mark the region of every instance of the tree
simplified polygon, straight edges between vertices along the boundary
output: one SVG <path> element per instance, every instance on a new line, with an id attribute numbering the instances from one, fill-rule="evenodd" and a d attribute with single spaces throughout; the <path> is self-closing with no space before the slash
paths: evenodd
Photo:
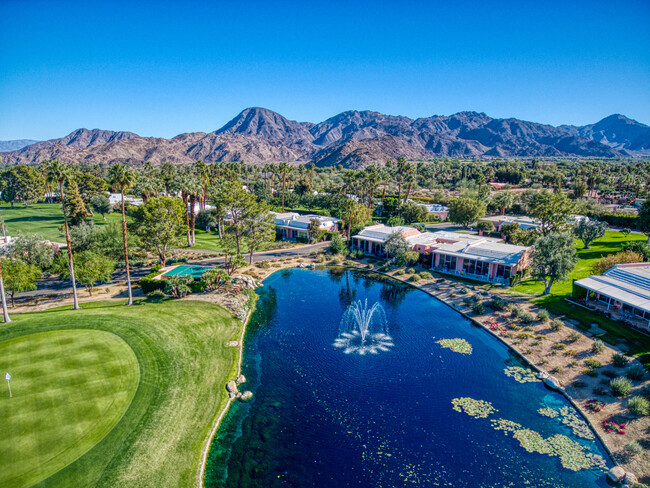
<path id="1" fill-rule="evenodd" d="M 408 251 L 410 247 L 408 243 L 404 237 L 400 232 L 397 231 L 392 233 L 384 244 L 384 249 L 386 253 L 394 259 L 398 258 Z"/>
<path id="2" fill-rule="evenodd" d="M 310 242 L 318 242 L 320 235 L 320 228 L 321 224 L 320 220 L 316 218 L 311 218 L 308 227 L 308 235 Z"/>
<path id="3" fill-rule="evenodd" d="M 390 227 L 394 227 L 403 226 L 405 223 L 403 218 L 399 216 L 392 216 L 387 219 L 386 224 L 386 225 Z"/>
<path id="4" fill-rule="evenodd" d="M 637 228 L 648 236 L 648 242 L 650 245 L 650 199 L 646 199 L 642 204 L 638 214 L 637 223 Z"/>
<path id="5" fill-rule="evenodd" d="M 529 215 L 540 223 L 539 227 L 542 234 L 546 235 L 552 232 L 562 232 L 569 229 L 571 225 L 569 216 L 573 211 L 573 204 L 565 194 L 561 192 L 552 193 L 546 190 L 543 190 L 532 195 L 529 199 L 527 204 L 529 211 Z"/>
<path id="6" fill-rule="evenodd" d="M 460 197 L 460 198 L 453 200 L 449 203 L 449 220 L 459 224 L 464 227 L 468 227 L 479 219 L 485 216 L 486 210 L 487 209 L 485 203 L 481 201 L 467 197 Z"/>
<path id="7" fill-rule="evenodd" d="M 583 218 L 575 225 L 574 232 L 577 237 L 583 241 L 584 249 L 589 249 L 590 244 L 595 240 L 601 238 L 606 235 L 607 225 L 605 222 L 595 221 L 590 221 L 585 218 Z"/>
<path id="8" fill-rule="evenodd" d="M 82 222 L 76 226 L 71 226 L 69 231 L 72 245 L 73 254 L 79 252 L 89 250 L 94 247 L 97 240 L 97 237 L 99 230 L 95 225 L 93 221 L 88 222 Z"/>
<path id="9" fill-rule="evenodd" d="M 275 240 L 275 221 L 273 216 L 270 212 L 268 206 L 265 202 L 261 202 L 252 209 L 244 220 L 244 233 L 249 245 L 249 264 L 252 264 L 253 255 L 255 250 L 263 243 Z"/>
<path id="10" fill-rule="evenodd" d="M 331 241 L 329 247 L 329 252 L 333 254 L 343 254 L 346 250 L 346 245 L 340 234 L 336 232 L 332 234 Z"/>
<path id="11" fill-rule="evenodd" d="M 544 282 L 545 286 L 544 291 L 542 295 L 548 295 L 553 284 L 557 281 L 562 281 L 566 279 L 578 260 L 574 244 L 574 239 L 571 233 L 567 232 L 558 233 L 552 232 L 536 239 L 532 256 L 532 262 L 531 269 L 533 278 Z"/>
<path id="12" fill-rule="evenodd" d="M 76 273 L 76 278 L 86 289 L 89 293 L 89 296 L 92 296 L 92 292 L 96 283 L 101 282 L 106 282 L 110 281 L 112 272 L 115 270 L 115 263 L 112 259 L 89 250 L 74 254 L 74 261 Z M 70 278 L 70 276 L 65 276 L 64 270 L 64 278 Z"/>
<path id="13" fill-rule="evenodd" d="M 280 163 L 278 168 L 282 175 L 282 212 L 286 211 L 285 210 L 285 199 L 286 177 L 287 173 L 290 169 L 290 168 L 288 164 L 284 162 Z"/>
<path id="14" fill-rule="evenodd" d="M 229 276 L 230 276 L 239 268 L 246 265 L 245 260 L 237 250 L 234 236 L 230 234 L 226 234 L 221 242 L 224 255 L 224 268 Z"/>
<path id="15" fill-rule="evenodd" d="M 81 222 L 85 222 L 89 214 L 84 202 L 79 192 L 77 183 L 72 179 L 67 182 L 66 189 L 66 194 L 64 198 L 71 225 L 75 226 L 80 224 Z"/>
<path id="16" fill-rule="evenodd" d="M 2 174 L 1 178 L 3 186 L 2 195 L 3 200 L 10 202 L 12 207 L 16 201 L 21 202 L 26 206 L 39 198 L 43 197 L 44 191 L 44 181 L 42 176 L 34 168 L 24 165 L 16 165 L 7 170 Z"/>
<path id="17" fill-rule="evenodd" d="M 106 219 L 106 214 L 112 213 L 112 207 L 107 196 L 101 194 L 91 197 L 90 204 L 93 210 L 94 211 L 100 213 L 102 216 L 102 220 L 105 221 Z"/>
<path id="18" fill-rule="evenodd" d="M 73 293 L 73 309 L 79 309 L 74 270 L 74 265 L 72 248 L 71 244 L 67 217 L 64 191 L 63 190 L 64 184 L 70 177 L 72 172 L 69 166 L 61 164 L 57 159 L 49 162 L 47 166 L 47 180 L 53 184 L 58 184 L 61 197 L 62 206 L 62 210 L 64 218 L 64 225 L 68 254 L 68 260 L 69 272 Z"/>
<path id="19" fill-rule="evenodd" d="M 127 305 L 133 305 L 132 294 L 132 287 L 131 282 L 128 256 L 127 227 L 125 211 L 124 192 L 125 190 L 134 186 L 136 182 L 136 177 L 135 173 L 129 170 L 121 163 L 117 163 L 112 166 L 109 171 L 110 184 L 114 187 L 119 187 L 121 199 L 122 226 L 123 236 L 124 254 L 125 266 L 127 277 L 128 300 Z"/>
<path id="20" fill-rule="evenodd" d="M 490 233 L 494 231 L 495 229 L 493 222 L 489 221 L 481 221 L 477 223 L 476 228 L 479 231 L 483 233 Z"/>
<path id="21" fill-rule="evenodd" d="M 1 259 L 0 260 L 0 299 L 2 307 L 4 323 L 6 324 L 11 322 L 10 315 L 9 317 L 6 301 L 3 272 L 2 268 Z"/>
<path id="22" fill-rule="evenodd" d="M 20 260 L 6 259 L 2 259 L 3 286 L 9 291 L 11 298 L 11 306 L 15 307 L 14 299 L 15 293 L 36 289 L 36 284 L 41 275 L 41 270 L 33 264 L 28 264 Z"/>
<path id="23" fill-rule="evenodd" d="M 43 270 L 48 270 L 52 265 L 54 258 L 54 248 L 50 245 L 45 243 L 36 235 L 19 235 L 10 245 L 7 254 L 8 259 L 21 260 L 28 264 L 34 265 Z"/>
<path id="24" fill-rule="evenodd" d="M 501 215 L 505 214 L 506 209 L 510 208 L 514 203 L 514 196 L 510 191 L 505 191 L 497 194 L 492 200 L 492 204 L 500 210 Z"/>
<path id="25" fill-rule="evenodd" d="M 209 232 L 211 228 L 216 228 L 219 224 L 218 213 L 216 209 L 212 208 L 210 209 L 206 209 L 200 210 L 196 218 L 196 226 L 205 229 L 206 232 Z"/>
<path id="26" fill-rule="evenodd" d="M 170 246 L 179 244 L 184 231 L 184 211 L 182 202 L 176 198 L 168 197 L 153 197 L 134 211 L 132 226 L 135 233 L 141 238 L 142 244 L 147 250 L 158 252 L 160 264 L 165 265 L 167 251 Z"/>
<path id="27" fill-rule="evenodd" d="M 406 223 L 422 222 L 426 221 L 428 214 L 426 208 L 413 202 L 409 202 L 402 205 L 399 210 L 399 213 Z"/>
<path id="28" fill-rule="evenodd" d="M 348 199 L 343 207 L 342 216 L 343 219 L 347 228 L 347 235 L 348 241 L 350 240 L 352 228 L 362 225 L 371 220 L 372 216 L 372 210 L 362 204 L 357 203 L 350 199 Z"/>
<path id="29" fill-rule="evenodd" d="M 404 262 L 404 265 L 407 266 L 417 263 L 420 257 L 420 253 L 416 251 L 405 251 L 401 256 Z"/>
<path id="30" fill-rule="evenodd" d="M 212 196 L 224 213 L 230 217 L 232 223 L 227 230 L 234 238 L 237 253 L 241 253 L 241 244 L 245 229 L 245 221 L 248 216 L 257 206 L 255 195 L 246 191 L 242 187 L 241 182 L 237 181 L 229 181 L 215 187 L 210 191 Z"/>
<path id="31" fill-rule="evenodd" d="M 602 274 L 617 264 L 632 263 L 637 263 L 643 261 L 643 256 L 639 253 L 632 251 L 623 251 L 615 254 L 612 254 L 605 256 L 594 263 L 592 267 L 592 272 L 598 275 Z"/>

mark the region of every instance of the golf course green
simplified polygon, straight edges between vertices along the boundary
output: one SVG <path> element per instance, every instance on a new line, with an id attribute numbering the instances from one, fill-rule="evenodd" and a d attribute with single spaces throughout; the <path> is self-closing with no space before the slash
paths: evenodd
<path id="1" fill-rule="evenodd" d="M 225 343 L 238 337 L 242 325 L 229 312 L 213 304 L 196 301 L 167 301 L 155 303 L 143 300 L 128 308 L 121 301 L 87 303 L 82 310 L 61 309 L 14 315 L 9 325 L 0 324 L 0 374 L 11 373 L 12 399 L 5 381 L 0 390 L 0 420 L 3 426 L 0 441 L 0 487 L 135 487 L 190 486 L 196 483 L 202 449 L 217 415 L 228 400 L 224 385 L 236 372 L 237 349 L 225 347 Z"/>

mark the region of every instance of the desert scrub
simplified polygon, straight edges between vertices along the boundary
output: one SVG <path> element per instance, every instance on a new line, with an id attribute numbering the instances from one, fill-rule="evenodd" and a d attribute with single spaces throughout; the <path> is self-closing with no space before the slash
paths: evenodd
<path id="1" fill-rule="evenodd" d="M 557 366 L 553 368 L 549 371 L 553 374 L 558 374 L 561 370 L 562 369 L 558 366 Z"/>
<path id="2" fill-rule="evenodd" d="M 601 362 L 597 360 L 592 358 L 589 358 L 584 360 L 585 365 L 591 369 L 593 369 L 598 368 L 602 366 Z"/>
<path id="3" fill-rule="evenodd" d="M 642 396 L 635 396 L 630 399 L 628 406 L 628 410 L 632 413 L 639 416 L 645 416 L 650 415 L 650 403 L 647 399 Z"/>
<path id="4" fill-rule="evenodd" d="M 408 281 L 411 282 L 416 282 L 420 280 L 421 279 L 419 275 L 417 274 L 413 274 L 409 279 Z"/>
<path id="5" fill-rule="evenodd" d="M 594 369 L 589 368 L 584 370 L 583 369 L 583 374 L 586 374 L 584 375 L 592 377 L 596 377 L 598 376 L 598 372 Z"/>
<path id="6" fill-rule="evenodd" d="M 509 323 L 511 324 L 508 324 L 508 329 L 513 331 L 517 331 L 522 330 L 522 327 L 513 323 Z"/>
<path id="7" fill-rule="evenodd" d="M 632 380 L 637 381 L 643 380 L 646 376 L 646 371 L 643 366 L 639 364 L 635 364 L 628 370 L 626 374 L 627 378 Z"/>
<path id="8" fill-rule="evenodd" d="M 578 352 L 576 350 L 572 349 L 568 349 L 564 351 L 564 356 L 570 357 L 574 357 L 577 356 Z"/>
<path id="9" fill-rule="evenodd" d="M 415 273 L 415 269 L 413 268 L 408 268 L 406 271 L 407 274 L 413 274 Z"/>
<path id="10" fill-rule="evenodd" d="M 472 310 L 474 314 L 479 315 L 481 315 L 485 313 L 485 306 L 481 303 L 474 303 L 472 306 Z"/>
<path id="11" fill-rule="evenodd" d="M 627 443 L 624 447 L 626 452 L 634 456 L 642 454 L 644 450 L 642 446 L 637 442 L 636 441 L 632 441 Z"/>
<path id="12" fill-rule="evenodd" d="M 561 330 L 564 325 L 564 323 L 559 319 L 555 319 L 551 321 L 551 329 L 556 332 Z"/>
<path id="13" fill-rule="evenodd" d="M 612 357 L 612 364 L 616 367 L 624 367 L 628 364 L 628 360 L 626 356 L 620 353 L 614 353 Z"/>
<path id="14" fill-rule="evenodd" d="M 399 276 L 400 276 L 405 274 L 405 270 L 401 269 L 399 269 L 395 274 Z"/>
<path id="15" fill-rule="evenodd" d="M 610 388 L 613 395 L 619 397 L 623 397 L 627 396 L 631 393 L 632 387 L 631 381 L 624 377 L 619 377 L 610 381 Z"/>
<path id="16" fill-rule="evenodd" d="M 521 332 L 517 334 L 516 337 L 521 340 L 526 340 L 530 338 L 531 338 L 531 334 L 530 334 L 526 332 Z"/>
<path id="17" fill-rule="evenodd" d="M 567 340 L 571 343 L 577 342 L 582 336 L 579 332 L 575 331 L 573 331 L 568 335 Z"/>
<path id="18" fill-rule="evenodd" d="M 522 312 L 519 316 L 521 323 L 528 324 L 534 321 L 534 317 L 532 313 L 526 312 Z"/>
<path id="19" fill-rule="evenodd" d="M 605 349 L 605 345 L 602 340 L 599 339 L 595 339 L 592 344 L 591 351 L 595 354 L 602 353 Z"/>
<path id="20" fill-rule="evenodd" d="M 488 301 L 488 306 L 492 309 L 496 311 L 502 311 L 505 307 L 506 306 L 503 300 L 502 299 L 497 297 L 498 298 L 495 298 L 489 302 Z"/>
<path id="21" fill-rule="evenodd" d="M 513 305 L 511 308 L 511 316 L 514 318 L 516 318 L 520 316 L 523 312 L 523 310 L 521 306 L 517 305 Z"/>
<path id="22" fill-rule="evenodd" d="M 563 343 L 555 343 L 557 344 L 553 344 L 552 349 L 555 350 L 563 350 L 567 348 L 567 345 Z"/>
<path id="23" fill-rule="evenodd" d="M 546 322 L 550 319 L 548 311 L 544 309 L 541 309 L 537 314 L 537 319 L 541 322 Z"/>
<path id="24" fill-rule="evenodd" d="M 433 277 L 431 273 L 427 271 L 424 271 L 420 273 L 420 277 L 423 279 L 427 279 L 428 280 L 433 279 Z"/>
<path id="25" fill-rule="evenodd" d="M 604 372 L 603 370 L 603 375 L 611 379 L 613 379 L 619 376 L 620 375 L 616 372 L 611 370 L 605 370 Z"/>
<path id="26" fill-rule="evenodd" d="M 260 269 L 268 269 L 271 267 L 269 262 L 267 261 L 261 261 L 256 264 L 256 266 Z"/>

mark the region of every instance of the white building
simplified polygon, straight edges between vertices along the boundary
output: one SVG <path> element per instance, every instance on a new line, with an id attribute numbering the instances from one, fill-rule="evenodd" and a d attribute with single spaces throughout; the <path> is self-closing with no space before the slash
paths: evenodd
<path id="1" fill-rule="evenodd" d="M 143 204 L 143 199 L 129 196 L 125 194 L 124 199 L 125 204 L 130 205 L 139 206 Z M 122 199 L 120 193 L 111 193 L 109 196 L 109 203 L 114 206 L 121 205 Z"/>
<path id="2" fill-rule="evenodd" d="M 282 240 L 295 240 L 299 238 L 305 239 L 309 239 L 308 227 L 312 219 L 317 219 L 320 223 L 319 231 L 338 231 L 338 224 L 341 220 L 332 217 L 312 214 L 303 215 L 293 212 L 287 212 L 283 213 L 271 212 L 275 218 L 276 230 Z"/>

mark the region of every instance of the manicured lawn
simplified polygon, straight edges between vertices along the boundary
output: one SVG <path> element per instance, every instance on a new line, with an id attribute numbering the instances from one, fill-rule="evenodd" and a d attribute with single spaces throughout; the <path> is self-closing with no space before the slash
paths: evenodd
<path id="1" fill-rule="evenodd" d="M 551 290 L 551 294 L 567 296 L 571 294 L 573 280 L 579 280 L 592 274 L 591 268 L 596 261 L 606 255 L 615 253 L 620 251 L 623 243 L 628 241 L 637 240 L 646 241 L 647 237 L 640 234 L 629 234 L 626 238 L 622 233 L 613 231 L 607 231 L 606 236 L 592 243 L 589 249 L 583 249 L 582 241 L 576 239 L 576 247 L 580 259 L 570 275 L 568 280 L 554 284 Z M 543 283 L 531 280 L 525 280 L 512 290 L 528 294 L 541 294 L 544 288 Z"/>
<path id="2" fill-rule="evenodd" d="M 195 229 L 195 238 L 196 244 L 191 249 L 203 250 L 217 252 L 224 252 L 222 242 L 216 231 L 206 232 L 203 230 Z M 275 249 L 286 247 L 290 247 L 294 244 L 284 241 L 275 241 L 266 244 L 256 251 Z M 241 247 L 241 253 L 248 253 L 249 249 L 248 245 L 243 239 Z"/>
<path id="3" fill-rule="evenodd" d="M 238 337 L 242 325 L 222 308 L 205 302 L 191 301 L 152 303 L 141 301 L 129 308 L 118 302 L 88 302 L 81 311 L 61 309 L 12 316 L 15 322 L 0 326 L 0 369 L 11 372 L 14 397 L 10 399 L 6 388 L 0 391 L 0 418 L 2 422 L 0 441 L 0 486 L 24 487 L 33 485 L 53 487 L 192 486 L 196 481 L 201 450 L 217 413 L 226 403 L 225 382 L 236 373 L 236 348 L 225 348 L 225 343 Z"/>
<path id="4" fill-rule="evenodd" d="M 59 229 L 64 225 L 60 204 L 36 204 L 26 207 L 16 204 L 13 209 L 8 205 L 0 207 L 0 217 L 4 217 L 7 234 L 11 236 L 15 236 L 20 232 L 27 234 L 38 234 L 44 239 L 61 243 L 65 243 L 65 235 Z M 106 222 L 102 221 L 101 214 L 96 214 L 91 219 L 98 225 L 102 225 L 108 222 L 121 222 L 121 213 L 112 213 L 106 215 Z"/>

